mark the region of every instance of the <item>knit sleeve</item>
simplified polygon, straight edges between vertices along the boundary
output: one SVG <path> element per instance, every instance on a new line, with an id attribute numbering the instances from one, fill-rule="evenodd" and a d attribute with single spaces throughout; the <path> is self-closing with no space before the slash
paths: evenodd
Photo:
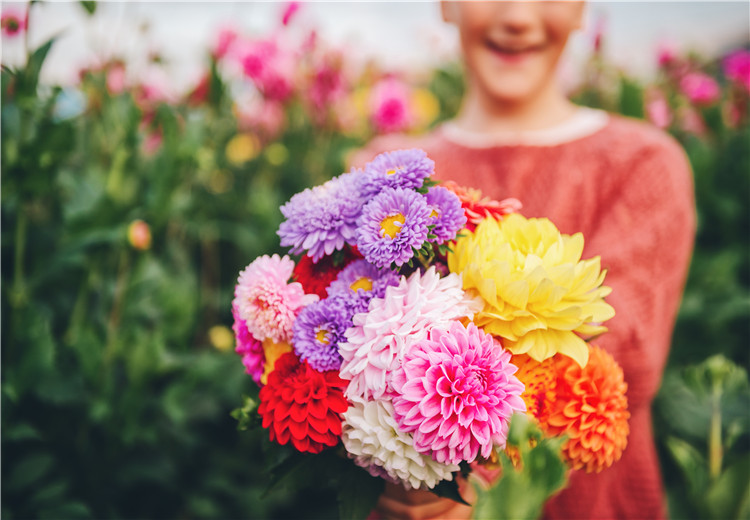
<path id="1" fill-rule="evenodd" d="M 630 407 L 649 405 L 659 387 L 670 346 L 672 332 L 693 248 L 696 220 L 691 170 L 684 151 L 675 141 L 662 134 L 633 155 L 621 178 L 610 186 L 610 193 L 603 201 L 593 230 L 587 237 L 587 255 L 601 255 L 602 267 L 608 271 L 604 282 L 614 290 L 606 299 L 615 308 L 616 314 L 607 324 L 609 331 L 594 341 L 613 354 L 624 370 Z"/>

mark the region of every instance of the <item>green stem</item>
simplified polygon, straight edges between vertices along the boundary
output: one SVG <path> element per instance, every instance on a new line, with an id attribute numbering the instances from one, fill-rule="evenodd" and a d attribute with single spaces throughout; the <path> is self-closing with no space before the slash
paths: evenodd
<path id="1" fill-rule="evenodd" d="M 116 335 L 119 326 L 120 316 L 120 310 L 129 268 L 129 256 L 127 250 L 122 249 L 118 263 L 118 271 L 113 300 L 112 309 L 109 316 L 107 327 L 107 338 L 104 357 L 105 364 L 108 365 L 115 353 L 115 346 L 117 342 Z"/>
<path id="2" fill-rule="evenodd" d="M 28 222 L 25 209 L 22 205 L 18 214 L 18 218 L 16 224 L 15 245 L 14 266 L 14 276 L 11 302 L 14 307 L 19 307 L 25 303 L 26 299 L 26 288 L 24 272 L 24 262 Z"/>
<path id="3" fill-rule="evenodd" d="M 714 384 L 713 389 L 711 402 L 712 406 L 712 410 L 709 435 L 709 444 L 708 448 L 709 452 L 709 474 L 712 481 L 716 480 L 721 472 L 723 453 L 722 439 L 721 437 L 722 425 L 720 404 L 721 392 L 721 386 L 718 384 Z"/>

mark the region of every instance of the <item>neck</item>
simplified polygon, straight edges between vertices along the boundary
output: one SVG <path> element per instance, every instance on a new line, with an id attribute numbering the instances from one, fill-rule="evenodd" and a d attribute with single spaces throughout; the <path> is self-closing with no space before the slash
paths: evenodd
<path id="1" fill-rule="evenodd" d="M 577 107 L 567 99 L 555 84 L 551 84 L 543 90 L 523 101 L 498 99 L 487 92 L 484 92 L 471 82 L 467 86 L 467 92 L 458 115 L 454 120 L 455 125 L 464 130 L 492 135 L 539 130 L 552 127 L 565 121 L 575 113 Z"/>

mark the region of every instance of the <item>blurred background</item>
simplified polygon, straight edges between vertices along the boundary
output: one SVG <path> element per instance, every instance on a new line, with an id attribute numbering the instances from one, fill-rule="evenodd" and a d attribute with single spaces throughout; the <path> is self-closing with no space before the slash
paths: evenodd
<path id="1" fill-rule="evenodd" d="M 379 133 L 423 133 L 456 113 L 463 87 L 455 30 L 441 22 L 436 2 L 277 3 L 2 2 L 2 322 L 2 518 L 329 518 L 337 516 L 334 491 L 320 481 L 295 494 L 282 485 L 266 492 L 267 474 L 275 455 L 261 450 L 260 431 L 240 432 L 231 412 L 256 390 L 234 351 L 230 303 L 238 272 L 258 255 L 281 250 L 275 233 L 282 218 L 278 208 L 295 193 L 345 171 L 348 155 Z M 750 7 L 747 2 L 589 2 L 586 26 L 571 42 L 559 76 L 573 100 L 648 121 L 672 134 L 684 145 L 694 170 L 699 220 L 697 243 L 664 381 L 655 405 L 655 429 L 673 518 L 750 518 L 750 239 Z"/>

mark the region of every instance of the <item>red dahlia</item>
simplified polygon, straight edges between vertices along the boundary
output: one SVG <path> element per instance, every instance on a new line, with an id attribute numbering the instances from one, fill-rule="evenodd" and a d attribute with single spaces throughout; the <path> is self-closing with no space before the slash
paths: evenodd
<path id="1" fill-rule="evenodd" d="M 362 257 L 356 250 L 352 251 L 348 246 L 343 251 L 342 260 L 335 265 L 333 260 L 334 256 L 326 256 L 322 258 L 315 264 L 310 257 L 305 254 L 297 263 L 293 273 L 296 281 L 302 285 L 306 294 L 316 294 L 322 299 L 327 297 L 327 288 L 330 283 L 335 280 L 341 270 L 354 260 Z"/>
<path id="2" fill-rule="evenodd" d="M 342 432 L 341 415 L 349 407 L 343 393 L 347 383 L 340 378 L 337 371 L 317 372 L 310 367 L 307 362 L 300 363 L 294 354 L 288 352 L 277 360 L 274 371 L 270 373 L 267 384 L 260 391 L 260 403 L 258 411 L 262 419 L 262 426 L 270 430 L 270 439 L 284 445 L 291 441 L 294 447 L 301 452 L 320 453 L 324 448 L 337 445 Z"/>

